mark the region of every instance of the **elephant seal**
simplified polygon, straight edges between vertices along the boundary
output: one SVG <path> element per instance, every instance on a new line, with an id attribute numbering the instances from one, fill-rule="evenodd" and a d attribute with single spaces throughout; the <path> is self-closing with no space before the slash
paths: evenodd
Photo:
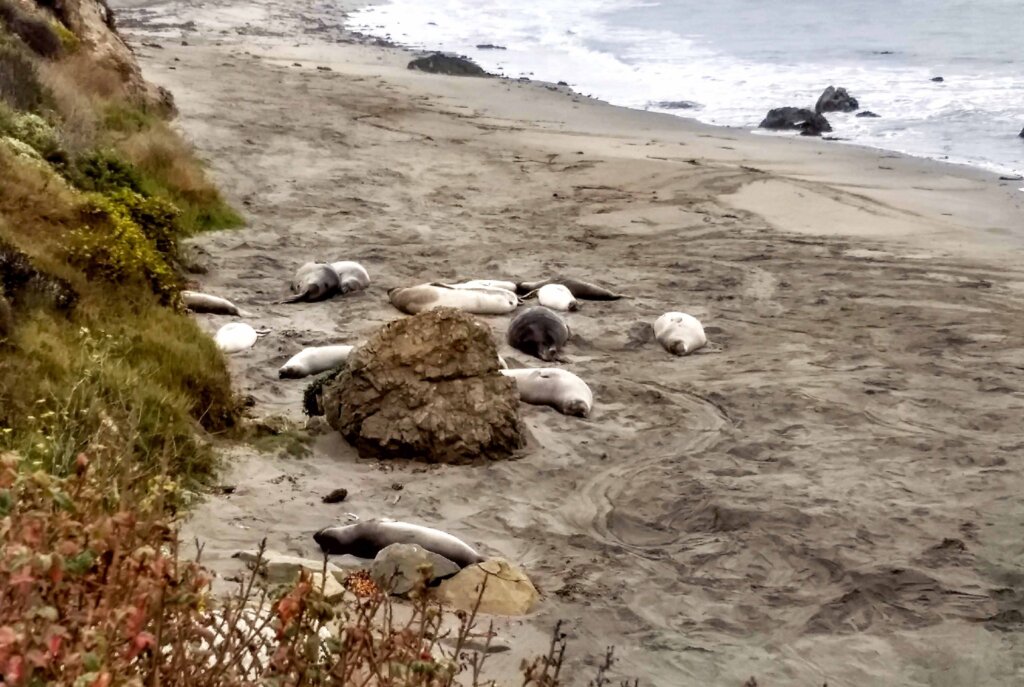
<path id="1" fill-rule="evenodd" d="M 260 336 L 265 334 L 270 330 L 255 331 L 248 323 L 234 322 L 225 325 L 218 330 L 214 338 L 216 344 L 221 351 L 227 354 L 237 353 L 251 348 Z"/>
<path id="2" fill-rule="evenodd" d="M 579 310 L 579 306 L 578 302 L 569 289 L 561 284 L 547 284 L 537 290 L 536 294 L 541 305 L 555 310 L 564 311 L 575 311 Z"/>
<path id="3" fill-rule="evenodd" d="M 337 527 L 328 527 L 317 532 L 312 536 L 323 552 L 328 555 L 352 555 L 359 558 L 374 559 L 379 551 L 394 543 L 415 544 L 426 550 L 438 554 L 463 568 L 487 560 L 468 544 L 448 533 L 433 528 L 387 519 L 375 519 Z"/>
<path id="4" fill-rule="evenodd" d="M 542 306 L 533 306 L 522 311 L 513 319 L 508 329 L 507 338 L 509 344 L 519 350 L 548 362 L 562 360 L 561 349 L 570 336 L 569 327 L 554 311 Z"/>
<path id="5" fill-rule="evenodd" d="M 305 349 L 288 360 L 279 370 L 279 378 L 285 378 L 296 379 L 332 369 L 346 362 L 354 347 L 350 345 L 328 345 L 330 346 L 310 347 Z"/>
<path id="6" fill-rule="evenodd" d="M 280 303 L 294 303 L 302 301 L 318 301 L 329 297 L 340 290 L 340 280 L 338 274 L 330 264 L 309 262 L 299 267 L 295 275 L 292 285 L 293 296 L 277 302 Z"/>
<path id="7" fill-rule="evenodd" d="M 565 415 L 588 418 L 593 406 L 593 394 L 588 385 L 579 377 L 570 371 L 557 368 L 522 368 L 518 369 L 503 369 L 500 373 L 515 380 L 522 402 L 539 405 L 549 405 Z"/>
<path id="8" fill-rule="evenodd" d="M 331 262 L 331 266 L 337 274 L 339 281 L 339 290 L 342 295 L 352 292 L 366 289 L 370 283 L 370 278 L 368 272 L 360 263 L 352 261 Z"/>
<path id="9" fill-rule="evenodd" d="M 660 344 L 669 352 L 678 355 L 686 355 L 699 349 L 707 343 L 706 336 L 701 323 L 693 316 L 679 312 L 668 312 L 659 317 L 654 324 L 655 336 Z"/>
<path id="10" fill-rule="evenodd" d="M 515 282 L 508 281 L 483 279 L 484 280 L 471 280 L 455 284 L 449 284 L 454 288 L 495 288 L 516 292 L 517 286 Z"/>
<path id="11" fill-rule="evenodd" d="M 564 286 L 577 298 L 588 300 L 617 300 L 623 298 L 622 294 L 617 294 L 594 284 L 571 278 L 555 278 L 532 282 L 521 282 L 517 284 L 517 291 L 520 295 L 530 293 L 550 284 L 560 284 Z"/>
<path id="12" fill-rule="evenodd" d="M 229 300 L 219 297 L 199 292 L 187 290 L 180 291 L 182 302 L 186 308 L 194 312 L 201 313 L 223 314 L 236 316 L 245 315 L 240 309 Z"/>
<path id="13" fill-rule="evenodd" d="M 469 313 L 483 315 L 495 315 L 511 313 L 519 304 L 519 298 L 508 290 L 478 287 L 470 288 L 454 288 L 446 284 L 434 283 L 426 283 L 410 287 L 391 289 L 388 293 L 390 301 L 397 309 L 408 314 L 417 314 L 438 307 L 452 307 Z"/>

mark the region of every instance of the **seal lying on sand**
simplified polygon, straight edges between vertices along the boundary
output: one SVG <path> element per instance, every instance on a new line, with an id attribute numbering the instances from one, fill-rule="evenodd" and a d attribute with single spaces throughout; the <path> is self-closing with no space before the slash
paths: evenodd
<path id="1" fill-rule="evenodd" d="M 482 562 L 486 559 L 468 544 L 448 533 L 433 528 L 387 519 L 376 519 L 343 526 L 325 528 L 314 534 L 313 538 L 326 555 L 352 555 L 359 558 L 374 559 L 379 551 L 394 543 L 415 544 L 426 550 L 436 553 L 462 567 Z"/>
<path id="2" fill-rule="evenodd" d="M 248 323 L 234 322 L 225 325 L 219 329 L 214 338 L 219 349 L 225 353 L 230 354 L 246 350 L 252 347 L 260 336 L 265 335 L 270 330 L 255 331 Z"/>
<path id="3" fill-rule="evenodd" d="M 444 284 L 436 283 L 426 283 L 410 287 L 391 289 L 388 293 L 390 301 L 397 309 L 408 314 L 416 314 L 439 307 L 452 307 L 472 314 L 493 315 L 511 313 L 519 304 L 519 299 L 515 293 L 502 289 L 478 287 L 465 288 L 461 287 L 457 288 Z"/>
<path id="4" fill-rule="evenodd" d="M 331 262 L 331 266 L 337 274 L 339 279 L 339 292 L 343 295 L 355 291 L 364 290 L 369 286 L 370 280 L 368 272 L 360 263 L 352 261 Z"/>
<path id="5" fill-rule="evenodd" d="M 328 345 L 330 346 L 310 347 L 305 349 L 288 360 L 279 370 L 279 377 L 295 379 L 332 369 L 347 361 L 349 355 L 354 347 L 350 345 Z"/>
<path id="6" fill-rule="evenodd" d="M 515 283 L 510 281 L 482 279 L 484 280 L 471 280 L 464 282 L 448 285 L 454 288 L 496 288 L 516 292 L 517 287 Z"/>
<path id="7" fill-rule="evenodd" d="M 239 316 L 244 314 L 238 307 L 228 300 L 223 298 L 195 291 L 183 290 L 180 293 L 184 306 L 193 312 L 202 313 L 223 314 L 228 315 Z"/>
<path id="8" fill-rule="evenodd" d="M 294 296 L 277 302 L 280 303 L 294 303 L 302 301 L 317 301 L 330 297 L 340 290 L 340 277 L 331 264 L 308 262 L 298 268 L 291 286 Z"/>
<path id="9" fill-rule="evenodd" d="M 521 295 L 530 293 L 550 284 L 560 284 L 564 286 L 577 298 L 588 300 L 617 300 L 623 298 L 622 294 L 617 294 L 594 284 L 571 278 L 556 278 L 532 282 L 521 282 L 517 284 L 517 292 Z"/>
<path id="10" fill-rule="evenodd" d="M 555 310 L 564 311 L 577 311 L 579 308 L 579 303 L 568 288 L 561 284 L 547 284 L 536 291 L 538 301 L 541 305 Z"/>
<path id="11" fill-rule="evenodd" d="M 568 326 L 554 311 L 542 306 L 535 306 L 523 310 L 512 320 L 507 333 L 508 344 L 519 350 L 548 362 L 562 360 L 561 350 L 571 334 Z"/>
<path id="12" fill-rule="evenodd" d="M 704 346 L 707 341 L 702 325 L 694 316 L 680 312 L 668 312 L 659 317 L 654 324 L 655 336 L 660 344 L 669 352 L 678 355 L 685 355 L 693 352 Z"/>
<path id="13" fill-rule="evenodd" d="M 573 373 L 559 368 L 520 368 L 518 369 L 502 369 L 501 373 L 515 380 L 521 400 L 526 403 L 551 406 L 563 414 L 587 418 L 593 406 L 593 394 L 588 385 L 579 377 Z"/>

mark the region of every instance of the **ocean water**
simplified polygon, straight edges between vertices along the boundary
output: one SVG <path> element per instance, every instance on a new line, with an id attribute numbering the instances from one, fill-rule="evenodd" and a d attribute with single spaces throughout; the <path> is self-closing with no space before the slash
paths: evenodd
<path id="1" fill-rule="evenodd" d="M 389 0 L 354 13 L 350 27 L 415 48 L 453 51 L 470 57 L 490 71 L 508 76 L 567 82 L 578 91 L 622 106 L 665 111 L 713 124 L 754 129 L 770 108 L 787 105 L 812 107 L 826 85 L 845 86 L 876 119 L 838 113 L 827 114 L 836 135 L 849 142 L 931 158 L 970 164 L 1008 174 L 1024 174 L 1024 140 L 1018 136 L 1024 126 L 1024 0 L 791 0 L 784 4 L 753 0 Z M 691 101 L 693 109 L 667 111 L 656 104 L 665 101 Z M 504 50 L 477 49 L 479 44 L 499 44 Z"/>

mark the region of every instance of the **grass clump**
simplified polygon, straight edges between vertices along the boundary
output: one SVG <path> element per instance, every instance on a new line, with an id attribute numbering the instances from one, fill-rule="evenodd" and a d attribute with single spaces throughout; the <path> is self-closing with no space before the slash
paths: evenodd
<path id="1" fill-rule="evenodd" d="M 47 102 L 47 93 L 39 78 L 35 63 L 19 44 L 17 40 L 0 30 L 0 101 L 17 110 L 39 112 Z"/>
<path id="2" fill-rule="evenodd" d="M 28 48 L 38 55 L 47 58 L 55 58 L 61 55 L 64 49 L 64 44 L 53 23 L 42 17 L 31 14 L 22 6 L 12 0 L 0 0 L 0 25 L 4 25 L 10 33 L 21 39 Z"/>

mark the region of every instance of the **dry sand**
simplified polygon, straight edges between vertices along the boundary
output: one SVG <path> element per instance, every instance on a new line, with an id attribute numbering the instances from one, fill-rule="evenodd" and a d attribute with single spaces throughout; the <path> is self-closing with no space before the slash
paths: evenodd
<path id="1" fill-rule="evenodd" d="M 238 490 L 198 506 L 188 530 L 206 543 L 205 561 L 226 575 L 239 570 L 231 555 L 265 536 L 274 550 L 315 556 L 311 532 L 351 512 L 431 524 L 523 565 L 545 595 L 534 616 L 497 622 L 501 639 L 514 648 L 492 661 L 494 675 L 511 675 L 523 655 L 542 649 L 556 619 L 565 619 L 570 637 L 570 684 L 585 684 L 606 644 L 617 646 L 617 672 L 648 685 L 762 685 L 1011 685 L 1024 683 L 1022 528 L 1024 271 L 1020 268 L 1022 195 L 988 174 L 830 143 L 757 136 L 616 108 L 536 84 L 427 75 L 406 70 L 407 53 L 355 43 L 340 32 L 342 6 L 249 2 L 155 5 L 122 13 L 122 23 L 138 48 L 147 77 L 175 92 L 181 124 L 233 201 L 245 211 L 250 227 L 197 238 L 210 269 L 199 285 L 255 313 L 249 323 L 273 332 L 230 362 L 239 390 L 256 398 L 255 413 L 300 419 L 301 381 L 277 380 L 277 367 L 305 345 L 358 342 L 398 313 L 387 304 L 386 288 L 436 279 L 536 279 L 560 272 L 609 285 L 633 297 L 613 303 L 588 302 L 570 320 L 575 333 L 567 366 L 592 384 L 597 406 L 587 421 L 524 405 L 534 444 L 524 459 L 481 467 L 433 467 L 359 460 L 340 437 L 321 436 L 309 457 L 294 459 L 235 449 L 223 480 Z M 361 260 L 375 280 L 367 293 L 317 304 L 275 305 L 295 267 L 307 260 Z M 676 308 L 704 320 L 711 344 L 691 358 L 673 358 L 647 337 L 648 323 Z M 350 489 L 348 502 L 328 507 L 319 498 L 338 486 Z M 509 317 L 485 318 L 502 341 Z M 212 331 L 226 320 L 202 315 L 202 325 Z M 503 354 L 534 364 L 503 344 Z"/>

